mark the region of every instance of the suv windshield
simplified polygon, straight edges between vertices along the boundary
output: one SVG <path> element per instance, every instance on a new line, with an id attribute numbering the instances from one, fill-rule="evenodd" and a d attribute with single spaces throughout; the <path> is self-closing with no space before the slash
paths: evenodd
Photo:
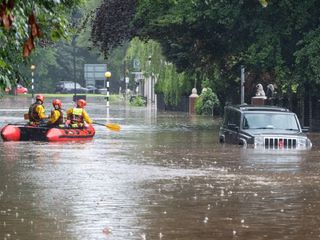
<path id="1" fill-rule="evenodd" d="M 246 113 L 244 114 L 243 123 L 243 129 L 274 129 L 287 130 L 298 131 L 299 127 L 296 119 L 294 114 L 292 114 L 272 113 L 268 112 L 269 113 Z"/>

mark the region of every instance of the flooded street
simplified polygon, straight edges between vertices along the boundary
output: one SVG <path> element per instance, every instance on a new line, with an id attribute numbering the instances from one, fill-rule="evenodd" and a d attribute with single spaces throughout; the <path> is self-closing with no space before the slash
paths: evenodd
<path id="1" fill-rule="evenodd" d="M 110 121 L 121 125 L 121 132 L 113 132 L 102 126 L 95 126 L 96 134 L 93 141 L 60 143 L 36 142 L 4 142 L 0 139 L 0 239 L 80 239 L 104 239 L 113 240 L 136 239 L 222 240 L 233 239 L 253 240 L 268 239 L 312 240 L 320 238 L 320 134 L 314 133 L 308 135 L 313 142 L 313 149 L 303 151 L 243 149 L 237 146 L 219 144 L 218 139 L 219 120 L 198 116 L 190 118 L 184 113 L 156 113 L 153 109 L 132 107 L 111 103 L 110 114 Z M 0 126 L 10 123 L 23 122 L 23 113 L 27 111 L 31 99 L 19 98 L 0 99 Z M 87 110 L 93 120 L 102 123 L 106 122 L 106 105 L 103 99 L 89 99 Z M 71 99 L 62 99 L 64 109 L 72 106 Z M 47 114 L 49 112 L 51 99 L 46 99 Z"/>

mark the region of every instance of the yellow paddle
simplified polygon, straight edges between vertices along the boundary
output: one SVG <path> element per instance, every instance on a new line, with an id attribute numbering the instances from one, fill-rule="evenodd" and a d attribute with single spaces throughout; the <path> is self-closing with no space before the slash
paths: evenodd
<path id="1" fill-rule="evenodd" d="M 93 122 L 93 124 L 104 126 L 113 131 L 120 131 L 121 128 L 119 124 L 114 123 L 100 124 L 102 123 Z M 29 119 L 29 114 L 27 113 L 24 114 L 24 119 L 27 120 Z"/>
<path id="2" fill-rule="evenodd" d="M 93 124 L 104 126 L 113 131 L 120 131 L 121 128 L 119 124 L 113 123 L 102 124 L 102 123 L 93 122 Z"/>

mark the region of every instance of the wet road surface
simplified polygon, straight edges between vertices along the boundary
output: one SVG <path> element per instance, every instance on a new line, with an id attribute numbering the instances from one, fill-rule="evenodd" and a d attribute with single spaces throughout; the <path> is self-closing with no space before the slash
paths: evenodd
<path id="1" fill-rule="evenodd" d="M 182 113 L 157 113 L 151 109 L 111 104 L 110 114 L 112 122 L 119 123 L 122 128 L 120 132 L 113 132 L 102 126 L 96 126 L 96 135 L 92 141 L 64 143 L 30 142 L 0 142 L 0 239 L 104 239 L 121 240 L 125 239 L 212 240 L 241 239 L 248 240 L 271 239 L 320 239 L 320 191 L 319 134 L 313 133 L 309 135 L 314 144 L 310 151 L 265 150 L 243 149 L 237 146 L 223 145 L 218 144 L 219 120 L 199 116 L 191 118 Z M 30 99 L 20 98 L 0 99 L 0 126 L 13 122 L 21 122 L 23 114 L 31 103 Z M 106 118 L 106 107 L 103 99 L 88 99 L 88 112 L 95 121 L 104 123 Z M 65 109 L 72 106 L 71 99 L 63 99 Z M 51 108 L 48 99 L 47 110 Z"/>

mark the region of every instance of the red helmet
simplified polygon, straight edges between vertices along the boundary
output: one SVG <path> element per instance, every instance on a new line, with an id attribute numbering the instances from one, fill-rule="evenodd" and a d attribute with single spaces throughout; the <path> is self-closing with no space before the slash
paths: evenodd
<path id="1" fill-rule="evenodd" d="M 52 102 L 54 108 L 57 109 L 63 108 L 62 107 L 62 102 L 58 99 L 53 100 L 53 104 Z"/>
<path id="2" fill-rule="evenodd" d="M 84 99 L 81 99 L 77 100 L 77 106 L 81 108 L 84 108 L 86 105 L 86 101 Z"/>
<path id="3" fill-rule="evenodd" d="M 44 102 L 44 96 L 42 95 L 37 95 L 35 99 L 37 100 L 41 100 L 39 101 Z"/>

